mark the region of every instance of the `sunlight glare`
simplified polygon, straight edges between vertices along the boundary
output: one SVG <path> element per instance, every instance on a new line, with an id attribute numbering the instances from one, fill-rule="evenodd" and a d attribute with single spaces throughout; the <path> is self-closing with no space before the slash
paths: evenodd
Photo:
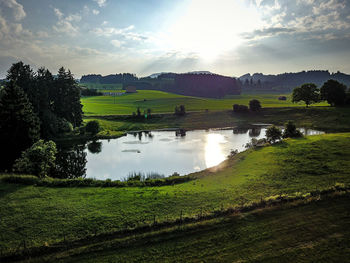
<path id="1" fill-rule="evenodd" d="M 221 144 L 228 142 L 225 140 L 223 135 L 219 134 L 209 134 L 206 136 L 205 155 L 205 160 L 206 166 L 207 168 L 212 167 L 217 165 L 226 159 L 226 158 L 222 150 L 222 148 Z"/>
<path id="2" fill-rule="evenodd" d="M 168 47 L 186 53 L 196 53 L 202 60 L 214 60 L 217 56 L 226 51 L 236 48 L 242 41 L 241 33 L 253 30 L 261 25 L 261 20 L 256 8 L 242 0 L 222 0 L 218 1 L 210 0 L 192 0 L 184 13 L 170 28 L 168 40 L 169 40 Z"/>

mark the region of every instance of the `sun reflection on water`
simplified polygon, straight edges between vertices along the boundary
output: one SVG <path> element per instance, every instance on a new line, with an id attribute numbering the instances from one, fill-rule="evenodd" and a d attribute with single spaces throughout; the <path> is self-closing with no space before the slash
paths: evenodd
<path id="1" fill-rule="evenodd" d="M 222 144 L 227 142 L 222 134 L 209 134 L 206 136 L 205 153 L 205 160 L 206 166 L 207 168 L 212 167 L 217 165 L 226 159 L 224 152 L 223 154 Z"/>

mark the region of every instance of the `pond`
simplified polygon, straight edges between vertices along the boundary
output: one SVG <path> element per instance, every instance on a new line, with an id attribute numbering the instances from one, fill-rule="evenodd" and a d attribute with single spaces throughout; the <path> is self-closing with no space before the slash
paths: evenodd
<path id="1" fill-rule="evenodd" d="M 74 149 L 70 156 L 61 153 L 60 160 L 64 162 L 61 166 L 69 170 L 76 169 L 75 173 L 86 174 L 87 178 L 122 180 L 132 173 L 155 174 L 169 176 L 176 172 L 183 175 L 209 168 L 217 165 L 226 159 L 231 150 L 238 150 L 239 152 L 245 150 L 245 145 L 253 138 L 261 139 L 265 137 L 266 128 L 258 126 L 248 129 L 203 130 L 187 131 L 158 131 L 130 133 L 123 137 L 116 139 L 95 141 L 80 146 Z M 319 134 L 323 132 L 311 130 L 300 129 L 304 134 L 309 135 Z M 76 157 L 79 162 L 74 162 Z"/>

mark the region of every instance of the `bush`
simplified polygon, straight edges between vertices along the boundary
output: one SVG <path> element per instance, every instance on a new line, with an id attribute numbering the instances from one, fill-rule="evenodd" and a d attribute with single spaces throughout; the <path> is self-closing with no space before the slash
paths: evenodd
<path id="1" fill-rule="evenodd" d="M 39 140 L 39 141 L 35 143 L 28 149 L 23 152 L 21 158 L 17 159 L 14 164 L 13 169 L 15 172 L 19 172 L 31 174 L 40 177 L 45 177 L 48 173 L 51 168 L 54 167 L 55 163 L 56 156 L 55 156 L 57 152 L 56 145 L 53 141 L 45 142 L 43 140 Z"/>
<path id="2" fill-rule="evenodd" d="M 94 120 L 93 121 L 89 121 L 86 125 L 86 132 L 88 132 L 92 134 L 92 135 L 96 135 L 100 130 L 100 125 L 98 121 Z"/>
<path id="3" fill-rule="evenodd" d="M 278 100 L 286 101 L 287 99 L 287 97 L 285 96 L 280 96 L 279 95 Z"/>
<path id="4" fill-rule="evenodd" d="M 181 106 L 176 106 L 175 109 L 175 115 L 180 116 L 184 116 L 186 114 L 185 107 L 184 105 L 179 105 Z"/>
<path id="5" fill-rule="evenodd" d="M 244 113 L 248 112 L 248 107 L 244 105 L 234 104 L 233 107 L 233 111 L 236 113 Z"/>
<path id="6" fill-rule="evenodd" d="M 260 111 L 262 107 L 261 108 L 261 104 L 259 100 L 254 99 L 250 101 L 249 104 L 249 109 L 254 112 Z"/>
<path id="7" fill-rule="evenodd" d="M 266 137 L 267 141 L 271 143 L 275 143 L 277 141 L 281 139 L 282 135 L 282 131 L 277 127 L 273 125 L 274 126 L 269 127 L 266 131 Z"/>
<path id="8" fill-rule="evenodd" d="M 284 128 L 285 127 L 282 137 L 285 138 L 296 138 L 301 137 L 303 136 L 301 132 L 300 131 L 296 129 L 296 125 L 291 121 L 289 121 L 285 124 Z"/>

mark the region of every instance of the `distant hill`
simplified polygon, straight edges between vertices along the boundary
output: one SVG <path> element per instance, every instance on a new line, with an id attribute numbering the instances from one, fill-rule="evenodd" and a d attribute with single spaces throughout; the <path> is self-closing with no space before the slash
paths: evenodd
<path id="1" fill-rule="evenodd" d="M 151 79 L 167 76 L 174 76 L 178 74 L 182 74 L 180 73 L 166 72 L 163 72 L 159 73 L 154 73 L 147 77 L 145 78 L 151 78 Z M 182 73 L 185 74 L 215 74 L 209 71 L 191 71 L 193 72 Z"/>
<path id="2" fill-rule="evenodd" d="M 288 92 L 292 91 L 295 87 L 299 86 L 305 83 L 314 83 L 319 87 L 323 85 L 323 83 L 330 79 L 336 80 L 348 86 L 350 85 L 350 75 L 345 74 L 340 72 L 335 73 L 331 73 L 326 70 L 315 70 L 311 71 L 305 71 L 294 73 L 286 73 L 275 75 L 265 75 L 260 73 L 256 73 L 252 75 L 248 73 L 240 77 L 239 77 L 242 87 L 242 91 L 283 91 Z"/>

